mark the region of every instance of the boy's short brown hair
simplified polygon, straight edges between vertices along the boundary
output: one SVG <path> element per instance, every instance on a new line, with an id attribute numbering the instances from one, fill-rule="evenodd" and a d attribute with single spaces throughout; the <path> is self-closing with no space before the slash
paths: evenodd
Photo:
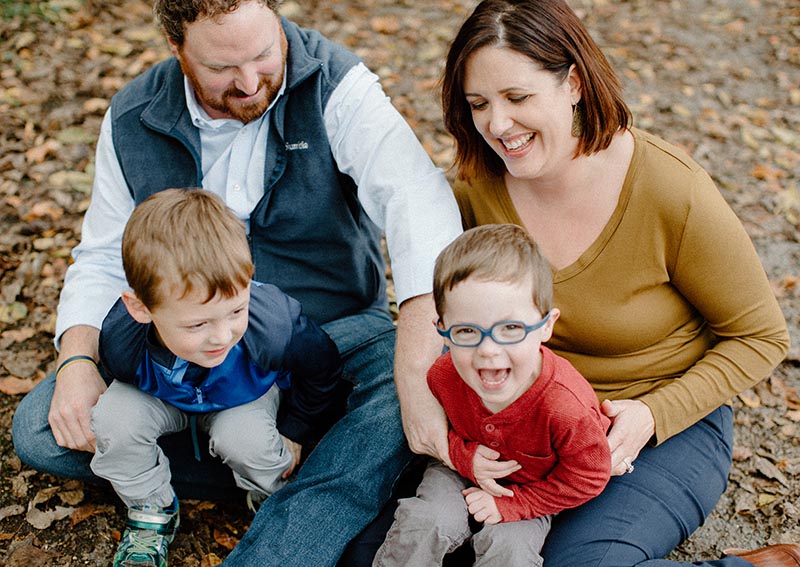
<path id="1" fill-rule="evenodd" d="M 439 317 L 443 317 L 446 309 L 446 294 L 458 284 L 472 277 L 480 280 L 514 283 L 530 281 L 532 288 L 532 302 L 542 315 L 551 310 L 553 302 L 552 275 L 551 267 L 535 242 L 522 227 L 510 224 L 487 224 L 467 230 L 444 249 L 437 258 L 434 271 L 433 291 L 436 310 Z"/>
<path id="2" fill-rule="evenodd" d="M 248 285 L 254 273 L 254 268 L 244 225 L 215 194 L 201 189 L 169 189 L 154 194 L 136 207 L 127 223 L 122 240 L 122 260 L 128 283 L 138 298 L 150 310 L 155 309 L 167 293 L 176 293 L 179 298 L 197 290 L 206 291 L 207 301 L 220 294 L 224 297 L 231 297 Z"/>

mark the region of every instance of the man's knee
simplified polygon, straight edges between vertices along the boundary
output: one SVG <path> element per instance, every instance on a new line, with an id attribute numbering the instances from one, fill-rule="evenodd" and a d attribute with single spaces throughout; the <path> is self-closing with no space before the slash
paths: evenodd
<path id="1" fill-rule="evenodd" d="M 49 456 L 45 454 L 48 446 L 56 446 L 50 429 L 47 417 L 50 398 L 39 394 L 43 393 L 35 388 L 22 399 L 16 409 L 12 421 L 12 438 L 15 451 L 22 462 L 38 470 L 41 465 L 46 465 Z"/>

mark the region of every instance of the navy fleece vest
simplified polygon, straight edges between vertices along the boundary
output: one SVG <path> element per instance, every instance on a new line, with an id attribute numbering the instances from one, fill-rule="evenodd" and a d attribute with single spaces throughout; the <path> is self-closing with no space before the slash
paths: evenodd
<path id="1" fill-rule="evenodd" d="M 344 75 L 357 63 L 359 58 L 316 33 L 282 19 L 289 47 L 286 91 L 270 112 L 270 126 L 265 167 L 265 193 L 250 217 L 250 244 L 256 268 L 255 280 L 272 283 L 301 302 L 306 313 L 322 323 L 374 306 L 386 307 L 384 269 L 380 245 L 380 233 L 359 204 L 353 179 L 339 172 L 332 155 L 322 117 L 330 95 Z M 183 76 L 176 58 L 168 59 L 135 79 L 111 100 L 113 144 L 129 189 L 137 204 L 157 191 L 173 187 L 201 187 L 202 181 L 199 132 L 193 125 L 185 103 Z"/>

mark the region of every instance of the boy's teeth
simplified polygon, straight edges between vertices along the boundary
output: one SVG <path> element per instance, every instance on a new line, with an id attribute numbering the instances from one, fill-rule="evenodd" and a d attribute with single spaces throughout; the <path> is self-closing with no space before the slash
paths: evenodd
<path id="1" fill-rule="evenodd" d="M 492 384 L 502 382 L 505 377 L 505 370 L 481 370 L 481 377 L 482 381 Z"/>

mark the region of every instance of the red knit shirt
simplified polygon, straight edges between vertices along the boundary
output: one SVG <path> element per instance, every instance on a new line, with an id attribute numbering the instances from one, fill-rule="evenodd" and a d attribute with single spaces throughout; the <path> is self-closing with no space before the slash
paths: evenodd
<path id="1" fill-rule="evenodd" d="M 493 448 L 501 454 L 500 460 L 517 460 L 523 468 L 498 482 L 514 491 L 514 497 L 494 497 L 503 521 L 518 521 L 555 513 L 582 504 L 600 493 L 610 478 L 610 453 L 606 437 L 610 421 L 600 410 L 596 395 L 588 383 L 569 362 L 542 346 L 542 371 L 530 388 L 508 407 L 496 413 L 489 412 L 477 395 L 459 376 L 448 352 L 440 357 L 428 371 L 428 383 L 432 392 L 442 405 L 450 421 L 449 454 L 455 468 L 461 475 L 477 484 L 471 467 L 478 443 Z"/>

